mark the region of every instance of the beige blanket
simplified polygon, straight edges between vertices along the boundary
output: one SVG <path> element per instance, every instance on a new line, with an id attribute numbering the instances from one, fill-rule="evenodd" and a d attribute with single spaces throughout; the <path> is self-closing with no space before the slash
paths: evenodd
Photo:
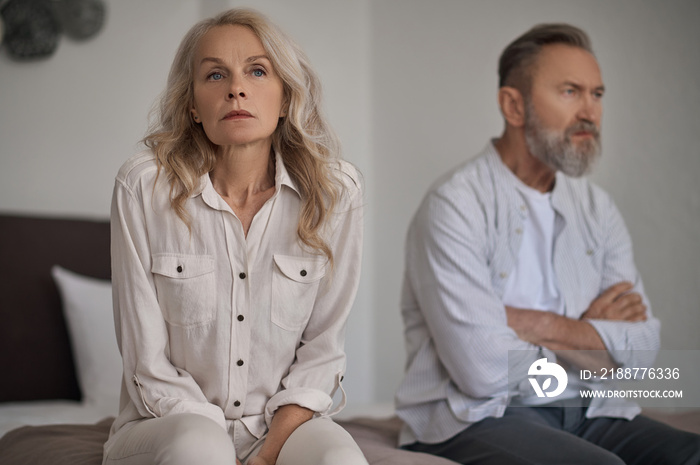
<path id="1" fill-rule="evenodd" d="M 108 418 L 94 425 L 65 425 L 25 426 L 9 432 L 0 439 L 0 465 L 101 465 L 102 457 L 102 446 L 107 438 L 112 419 Z M 397 449 L 395 445 L 401 424 L 397 417 L 385 419 L 374 419 L 364 418 L 338 422 L 353 436 L 371 465 L 455 465 L 455 462 L 434 456 Z M 646 411 L 646 415 L 681 429 L 700 434 L 700 411 L 695 411 L 684 413 L 669 414 Z"/>
<path id="2" fill-rule="evenodd" d="M 65 425 L 25 426 L 9 432 L 0 439 L 0 464 L 5 465 L 102 465 L 102 447 L 107 438 L 112 419 L 106 419 L 94 425 Z M 362 419 L 339 422 L 355 439 L 371 465 L 454 465 L 454 462 L 438 457 L 401 450 L 395 448 L 400 422 L 396 417 L 384 420 Z"/>

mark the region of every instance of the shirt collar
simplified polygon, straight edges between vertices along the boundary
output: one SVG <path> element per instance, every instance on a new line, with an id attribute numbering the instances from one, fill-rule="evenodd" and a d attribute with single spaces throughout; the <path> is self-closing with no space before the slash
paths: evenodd
<path id="1" fill-rule="evenodd" d="M 555 184 L 551 194 L 552 205 L 555 210 L 564 216 L 566 216 L 569 197 L 568 190 L 564 187 L 571 182 L 571 178 L 559 171 L 556 171 Z"/>
<path id="2" fill-rule="evenodd" d="M 505 164 L 501 158 L 501 157 L 494 145 L 497 139 L 493 137 L 487 145 L 485 150 L 490 165 L 491 165 L 495 180 L 497 185 L 515 185 L 513 179 L 515 176 Z"/>
<path id="3" fill-rule="evenodd" d="M 199 186 L 193 193 L 191 197 L 193 198 L 200 195 L 206 204 L 215 209 L 229 209 L 226 203 L 216 191 L 213 186 L 208 172 L 199 178 Z M 275 149 L 275 192 L 274 196 L 277 196 L 282 190 L 283 186 L 290 189 L 300 196 L 299 191 L 287 170 L 281 155 Z"/>
<path id="4" fill-rule="evenodd" d="M 516 190 L 517 186 L 515 180 L 520 181 L 515 175 L 504 163 L 494 145 L 497 139 L 493 138 L 488 144 L 485 150 L 494 175 L 496 185 L 505 186 L 511 186 L 506 191 L 513 202 L 517 202 L 519 197 Z M 566 209 L 563 204 L 565 204 L 566 190 L 565 185 L 569 178 L 558 170 L 555 174 L 555 184 L 550 197 L 553 208 L 561 213 Z M 521 206 L 520 211 L 521 216 L 526 216 L 525 210 Z"/>
<path id="5" fill-rule="evenodd" d="M 276 194 L 280 192 L 283 185 L 291 189 L 295 192 L 300 196 L 301 195 L 295 183 L 289 174 L 287 170 L 282 157 L 280 153 L 275 150 L 275 154 L 276 170 L 275 180 Z"/>

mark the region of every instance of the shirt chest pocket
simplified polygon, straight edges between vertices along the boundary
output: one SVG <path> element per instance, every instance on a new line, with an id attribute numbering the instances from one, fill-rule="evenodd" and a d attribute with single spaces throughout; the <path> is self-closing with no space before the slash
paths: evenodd
<path id="1" fill-rule="evenodd" d="M 271 321 L 280 328 L 290 331 L 298 331 L 307 322 L 314 304 L 321 278 L 325 275 L 325 259 L 289 256 L 275 254 L 274 258 L 274 268 L 272 278 Z"/>
<path id="2" fill-rule="evenodd" d="M 201 325 L 214 319 L 216 313 L 215 296 L 216 289 L 213 257 L 209 256 L 170 254 L 157 254 L 152 257 L 152 266 L 151 270 L 154 276 L 158 300 L 165 319 L 170 324 L 183 327 Z"/>

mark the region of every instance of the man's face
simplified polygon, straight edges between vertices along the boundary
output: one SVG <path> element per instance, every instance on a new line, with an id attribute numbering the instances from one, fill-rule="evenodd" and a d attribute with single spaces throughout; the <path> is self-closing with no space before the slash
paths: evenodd
<path id="1" fill-rule="evenodd" d="M 591 54 L 580 48 L 558 44 L 544 47 L 534 64 L 530 94 L 526 99 L 525 128 L 526 140 L 530 153 L 552 168 L 575 178 L 588 172 L 592 163 L 600 155 L 600 137 L 599 130 L 602 113 L 601 101 L 604 89 L 597 62 Z"/>

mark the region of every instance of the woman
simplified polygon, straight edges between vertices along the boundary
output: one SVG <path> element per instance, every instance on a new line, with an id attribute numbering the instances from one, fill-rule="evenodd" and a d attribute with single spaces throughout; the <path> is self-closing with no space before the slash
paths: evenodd
<path id="1" fill-rule="evenodd" d="M 319 111 L 320 85 L 304 54 L 259 13 L 237 8 L 195 25 L 184 38 L 173 63 L 156 124 L 144 141 L 149 149 L 128 160 L 117 175 L 112 208 L 112 255 L 115 322 L 124 368 L 121 407 L 105 447 L 104 464 L 323 464 L 367 464 L 350 435 L 330 420 L 333 393 L 339 388 L 346 362 L 343 349 L 345 324 L 358 285 L 362 237 L 362 197 L 357 174 L 350 164 L 337 160 L 338 144 Z"/>

